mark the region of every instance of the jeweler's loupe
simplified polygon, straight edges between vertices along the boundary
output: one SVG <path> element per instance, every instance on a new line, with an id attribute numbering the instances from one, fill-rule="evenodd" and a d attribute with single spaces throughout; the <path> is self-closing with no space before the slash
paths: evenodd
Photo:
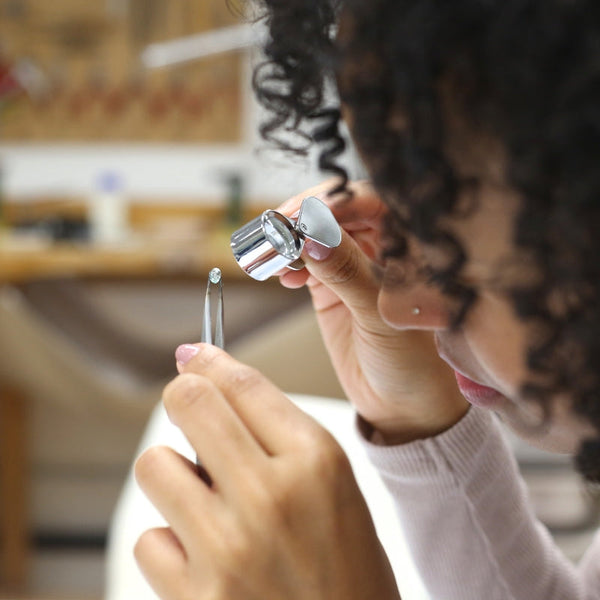
<path id="1" fill-rule="evenodd" d="M 289 218 L 274 210 L 267 210 L 232 234 L 230 244 L 236 261 L 247 274 L 259 281 L 264 281 L 285 267 L 299 270 L 305 265 L 300 257 L 306 240 L 309 239 L 323 246 L 330 248 L 337 247 L 341 242 L 341 229 L 328 206 L 313 196 L 303 199 L 297 220 Z"/>

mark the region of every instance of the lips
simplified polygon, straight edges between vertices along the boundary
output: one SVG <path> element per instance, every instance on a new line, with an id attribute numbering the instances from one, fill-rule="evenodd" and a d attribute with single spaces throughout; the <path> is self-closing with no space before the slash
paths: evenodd
<path id="1" fill-rule="evenodd" d="M 463 373 L 462 371 L 448 355 L 440 338 L 436 334 L 435 341 L 439 356 L 453 369 L 458 386 L 461 393 L 470 404 L 490 409 L 498 407 L 505 397 L 495 389 L 484 385 L 475 381 Z"/>
<path id="2" fill-rule="evenodd" d="M 492 409 L 497 407 L 503 399 L 502 395 L 494 389 L 477 383 L 455 370 L 456 380 L 461 393 L 469 403 L 480 407 Z"/>

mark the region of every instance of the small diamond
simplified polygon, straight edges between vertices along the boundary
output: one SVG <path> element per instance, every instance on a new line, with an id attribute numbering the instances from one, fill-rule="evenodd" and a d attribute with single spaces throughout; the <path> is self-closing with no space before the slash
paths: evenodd
<path id="1" fill-rule="evenodd" d="M 217 284 L 221 281 L 222 274 L 220 269 L 218 268 L 214 268 L 210 271 L 209 276 L 210 283 Z"/>

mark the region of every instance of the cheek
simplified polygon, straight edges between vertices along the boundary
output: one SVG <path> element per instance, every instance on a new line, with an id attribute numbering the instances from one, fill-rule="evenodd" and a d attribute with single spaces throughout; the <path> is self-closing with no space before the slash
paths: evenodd
<path id="1" fill-rule="evenodd" d="M 515 316 L 509 300 L 482 293 L 468 317 L 468 324 L 464 330 L 465 339 L 480 365 L 492 380 L 496 383 L 499 390 L 509 397 L 514 398 L 518 395 L 519 389 L 527 377 L 526 357 L 527 341 L 526 326 Z"/>

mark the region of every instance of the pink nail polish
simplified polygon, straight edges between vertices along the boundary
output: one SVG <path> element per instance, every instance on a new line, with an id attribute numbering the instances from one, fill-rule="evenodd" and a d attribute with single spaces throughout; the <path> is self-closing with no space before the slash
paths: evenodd
<path id="1" fill-rule="evenodd" d="M 324 260 L 332 253 L 332 249 L 307 239 L 304 247 L 305 251 L 313 260 L 320 261 Z"/>
<path id="2" fill-rule="evenodd" d="M 199 348 L 191 344 L 183 344 L 178 347 L 175 352 L 175 357 L 178 363 L 184 365 L 192 359 L 199 352 Z"/>

